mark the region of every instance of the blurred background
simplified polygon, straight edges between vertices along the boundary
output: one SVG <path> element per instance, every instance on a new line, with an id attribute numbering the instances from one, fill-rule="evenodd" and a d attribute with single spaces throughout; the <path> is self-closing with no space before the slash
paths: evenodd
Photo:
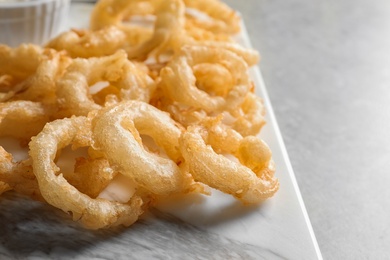
<path id="1" fill-rule="evenodd" d="M 262 57 L 260 66 L 264 79 L 314 231 L 324 259 L 390 259 L 390 188 L 390 49 L 390 0 L 327 0 L 248 0 L 244 1 L 224 0 L 228 4 L 241 12 L 254 48 L 258 49 Z"/>

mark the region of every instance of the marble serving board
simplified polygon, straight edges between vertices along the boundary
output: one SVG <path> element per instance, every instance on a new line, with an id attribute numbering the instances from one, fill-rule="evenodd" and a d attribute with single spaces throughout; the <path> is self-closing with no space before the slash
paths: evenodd
<path id="1" fill-rule="evenodd" d="M 119 227 L 106 230 L 92 231 L 81 228 L 79 224 L 71 221 L 69 216 L 57 209 L 19 196 L 11 191 L 0 196 L 0 259 L 208 259 L 321 259 L 321 255 L 283 143 L 261 75 L 258 67 L 253 67 L 250 72 L 256 87 L 256 94 L 263 98 L 267 112 L 266 118 L 267 122 L 260 135 L 271 147 L 276 165 L 276 175 L 280 182 L 280 189 L 275 196 L 264 203 L 256 206 L 246 206 L 226 195 L 216 191 L 209 197 L 201 195 L 193 195 L 164 202 L 148 212 L 136 223 L 129 228 Z M 92 6 L 88 4 L 71 4 L 70 19 L 66 27 L 86 28 Z M 249 37 L 244 29 L 239 41 L 250 47 Z"/>

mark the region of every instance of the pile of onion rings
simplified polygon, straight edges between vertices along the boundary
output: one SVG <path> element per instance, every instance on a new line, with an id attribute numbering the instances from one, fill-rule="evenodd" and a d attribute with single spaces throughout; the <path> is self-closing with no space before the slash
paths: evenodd
<path id="1" fill-rule="evenodd" d="M 12 190 L 23 195 L 49 204 L 69 214 L 86 228 L 97 229 L 120 225 L 130 226 L 149 208 L 157 204 L 161 198 L 191 193 L 210 194 L 212 187 L 230 195 L 246 204 L 259 203 L 273 196 L 280 186 L 274 175 L 275 168 L 270 149 L 258 136 L 265 122 L 263 101 L 254 94 L 255 86 L 249 75 L 249 68 L 260 60 L 257 51 L 243 47 L 234 41 L 234 37 L 240 30 L 240 16 L 220 0 L 99 0 L 93 9 L 89 29 L 72 29 L 59 35 L 42 46 L 23 44 L 15 48 L 0 44 L 0 138 L 16 138 L 28 151 L 27 159 L 17 160 L 0 142 L 0 194 Z M 65 160 L 64 155 L 69 152 L 74 158 Z"/>

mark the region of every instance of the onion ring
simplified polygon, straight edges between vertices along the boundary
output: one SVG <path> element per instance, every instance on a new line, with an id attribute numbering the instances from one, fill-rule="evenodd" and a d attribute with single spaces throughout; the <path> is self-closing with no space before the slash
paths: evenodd
<path id="1" fill-rule="evenodd" d="M 58 36 L 47 43 L 46 47 L 51 48 L 58 50 L 65 50 L 70 56 L 74 58 L 79 57 L 84 58 L 95 57 L 99 57 L 113 54 L 126 43 L 126 36 L 121 30 L 114 26 L 108 26 L 96 31 L 80 30 L 73 29 L 69 31 L 63 33 Z"/>
<path id="2" fill-rule="evenodd" d="M 15 100 L 24 100 L 35 101 L 40 102 L 47 105 L 54 105 L 56 97 L 56 80 L 62 75 L 66 68 L 70 63 L 71 59 L 61 53 L 53 52 L 43 58 L 36 69 L 35 73 L 33 74 L 25 80 L 15 86 L 13 91 L 14 95 L 9 98 L 10 101 Z"/>
<path id="3" fill-rule="evenodd" d="M 131 11 L 137 8 L 136 11 L 141 11 L 136 5 L 146 1 L 132 0 L 99 0 L 93 9 L 92 13 L 90 17 L 90 26 L 92 30 L 97 30 L 105 27 L 109 25 L 114 25 L 120 27 L 125 26 L 121 23 L 127 18 L 128 15 L 133 14 L 138 14 L 137 12 Z M 139 14 L 145 14 L 143 9 Z"/>
<path id="4" fill-rule="evenodd" d="M 184 29 L 185 21 L 184 17 L 185 7 L 181 0 L 167 0 L 158 2 L 156 13 L 156 19 L 153 36 L 148 40 L 134 48 L 129 48 L 127 51 L 130 59 L 139 59 L 143 60 L 147 58 L 149 54 L 153 51 L 157 60 L 159 60 L 159 56 L 166 51 L 171 50 L 179 49 L 182 45 L 184 41 Z"/>
<path id="5" fill-rule="evenodd" d="M 115 106 L 102 109 L 92 122 L 93 128 L 94 143 L 93 147 L 97 150 L 101 150 L 112 165 L 116 166 L 122 174 L 131 178 L 142 187 L 155 194 L 162 195 L 167 195 L 176 192 L 181 192 L 189 188 L 189 183 L 190 179 L 182 172 L 176 163 L 179 163 L 181 158 L 178 146 L 178 140 L 181 133 L 181 129 L 177 125 L 169 116 L 167 113 L 161 111 L 146 103 L 138 101 L 123 101 Z M 167 154 L 168 158 L 146 151 L 142 144 L 140 134 L 151 136 L 159 147 L 162 147 Z"/>
<path id="6" fill-rule="evenodd" d="M 35 72 L 38 66 L 42 59 L 44 51 L 41 47 L 31 44 L 23 44 L 18 47 L 14 48 L 4 45 L 0 45 L 0 75 L 8 75 L 10 76 L 7 81 L 2 81 L 7 83 L 12 86 L 22 81 Z M 2 90 L 5 86 L 0 83 L 0 90 Z"/>
<path id="7" fill-rule="evenodd" d="M 135 222 L 142 211 L 142 201 L 139 197 L 135 196 L 126 204 L 110 201 L 103 199 L 93 199 L 77 190 L 76 188 L 69 184 L 58 170 L 53 161 L 58 151 L 70 144 L 80 128 L 85 127 L 86 121 L 86 117 L 73 117 L 54 121 L 47 124 L 41 132 L 37 136 L 33 138 L 29 145 L 30 149 L 30 155 L 32 159 L 34 172 L 42 195 L 48 203 L 66 212 L 71 212 L 74 220 L 79 220 L 86 228 L 95 229 L 123 224 L 127 226 Z"/>
<path id="8" fill-rule="evenodd" d="M 132 25 L 124 22 L 128 17 L 134 15 L 144 15 L 154 11 L 154 2 L 148 5 L 146 1 L 132 0 L 99 0 L 93 10 L 90 17 L 90 27 L 93 31 L 100 30 L 108 26 L 114 26 L 116 27 L 126 34 L 127 44 L 132 45 L 139 44 L 152 36 L 153 32 L 149 29 L 141 26 Z"/>
<path id="9" fill-rule="evenodd" d="M 238 109 L 229 113 L 234 117 L 234 121 L 231 125 L 232 128 L 237 131 L 244 136 L 253 135 L 257 135 L 265 124 L 265 118 L 264 120 L 265 110 L 264 105 L 262 99 L 258 97 L 252 93 L 248 93 L 244 101 Z"/>
<path id="10" fill-rule="evenodd" d="M 186 163 L 195 180 L 202 182 L 212 187 L 232 195 L 238 199 L 245 203 L 258 203 L 272 196 L 278 190 L 279 184 L 278 180 L 273 177 L 274 168 L 269 149 L 264 142 L 254 136 L 242 138 L 238 134 L 234 143 L 231 139 L 230 150 L 238 145 L 236 153 L 242 164 L 231 161 L 222 155 L 218 154 L 213 150 L 212 145 L 207 145 L 206 141 L 210 138 L 209 131 L 217 131 L 217 133 L 212 135 L 213 138 L 219 138 L 218 127 L 209 130 L 205 127 L 192 125 L 188 127 L 186 132 L 184 132 L 180 139 L 180 148 Z M 220 140 L 215 142 L 220 142 L 227 139 L 222 136 Z M 234 138 L 234 136 L 229 135 L 229 138 Z"/>
<path id="11" fill-rule="evenodd" d="M 210 112 L 219 112 L 225 110 L 233 110 L 239 106 L 244 100 L 247 93 L 251 87 L 247 70 L 248 68 L 244 60 L 232 52 L 223 49 L 219 50 L 202 46 L 184 46 L 179 54 L 175 55 L 168 65 L 161 70 L 161 86 L 167 96 L 173 100 L 191 107 L 198 108 Z M 196 87 L 196 79 L 192 70 L 193 66 L 204 62 L 211 63 L 220 63 L 230 71 L 236 84 L 229 90 L 225 96 L 212 96 L 208 93 L 201 90 Z"/>
<path id="12" fill-rule="evenodd" d="M 121 50 L 112 55 L 104 57 L 84 59 L 79 58 L 75 59 L 61 79 L 57 81 L 58 113 L 57 117 L 68 117 L 74 115 L 82 115 L 86 116 L 92 110 L 100 109 L 102 107 L 94 102 L 92 95 L 89 92 L 89 87 L 98 82 L 107 81 L 118 90 L 119 98 L 123 100 L 133 99 L 149 101 L 152 92 L 154 91 L 155 85 L 154 81 L 150 78 L 144 70 L 138 68 L 135 63 L 128 60 L 125 52 Z"/>
<path id="13" fill-rule="evenodd" d="M 250 48 L 246 48 L 236 43 L 232 42 L 211 41 L 204 41 L 203 43 L 202 41 L 202 45 L 214 48 L 220 49 L 220 48 L 228 50 L 235 53 L 237 55 L 244 59 L 248 66 L 252 66 L 258 63 L 260 58 L 258 51 L 255 50 Z"/>
<path id="14" fill-rule="evenodd" d="M 199 19 L 196 17 L 192 17 L 192 23 L 196 24 L 196 25 L 214 33 L 223 33 L 234 34 L 240 32 L 240 23 L 241 19 L 237 13 L 227 5 L 221 1 L 217 0 L 184 0 L 186 7 L 193 8 L 198 10 L 208 15 L 208 19 Z M 187 19 L 191 19 L 188 16 Z"/>
<path id="15" fill-rule="evenodd" d="M 18 47 L 14 48 L 4 45 L 0 45 L 0 101 L 5 101 L 11 99 L 18 92 L 25 89 L 23 84 L 25 80 L 34 75 L 43 59 L 53 56 L 54 50 L 45 50 L 38 46 L 30 44 L 23 44 Z"/>

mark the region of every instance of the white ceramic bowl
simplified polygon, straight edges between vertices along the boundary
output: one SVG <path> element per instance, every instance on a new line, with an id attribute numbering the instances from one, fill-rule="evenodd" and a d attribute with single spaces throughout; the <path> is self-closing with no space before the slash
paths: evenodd
<path id="1" fill-rule="evenodd" d="M 43 44 L 59 32 L 63 27 L 68 15 L 70 0 L 0 0 L 0 43 L 9 45 L 15 47 L 22 43 L 26 43 Z"/>

